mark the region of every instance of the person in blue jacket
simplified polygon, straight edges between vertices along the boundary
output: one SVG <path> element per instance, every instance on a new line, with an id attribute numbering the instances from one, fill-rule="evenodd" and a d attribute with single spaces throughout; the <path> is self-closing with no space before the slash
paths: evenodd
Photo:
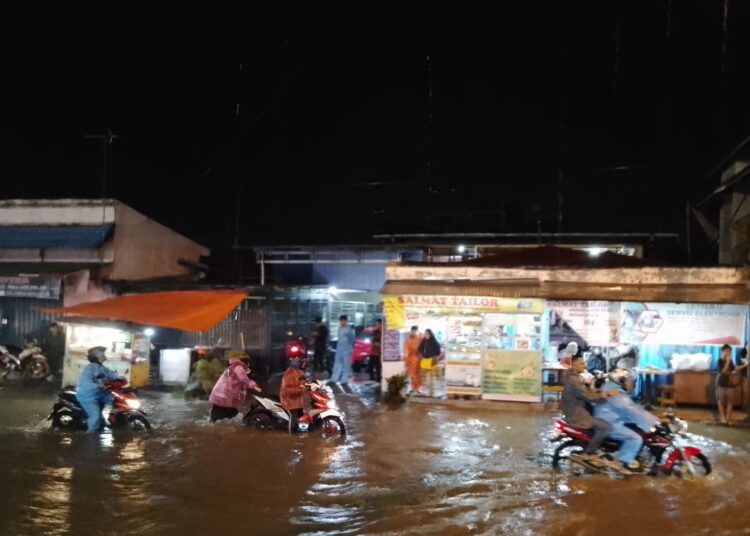
<path id="1" fill-rule="evenodd" d="M 640 434 L 625 425 L 633 424 L 642 430 L 647 432 L 659 424 L 658 418 L 635 403 L 628 394 L 632 387 L 632 382 L 627 371 L 622 369 L 616 369 L 607 376 L 600 388 L 604 390 L 614 391 L 619 390 L 622 394 L 607 398 L 604 403 L 594 406 L 594 416 L 605 421 L 610 424 L 611 430 L 608 437 L 620 441 L 622 445 L 614 455 L 628 470 L 637 470 L 641 467 L 636 460 L 643 444 Z"/>
<path id="2" fill-rule="evenodd" d="M 106 405 L 113 405 L 113 397 L 106 386 L 106 382 L 116 380 L 126 380 L 102 364 L 106 361 L 105 351 L 106 347 L 98 346 L 90 349 L 87 356 L 90 363 L 83 370 L 80 377 L 76 395 L 77 400 L 88 416 L 87 427 L 87 433 L 97 433 L 105 426 L 102 417 L 102 408 Z"/>
<path id="3" fill-rule="evenodd" d="M 353 347 L 355 340 L 355 333 L 352 327 L 348 323 L 348 318 L 345 314 L 339 317 L 340 323 L 333 370 L 330 380 L 344 386 L 348 386 L 348 382 L 351 376 L 351 364 Z"/>

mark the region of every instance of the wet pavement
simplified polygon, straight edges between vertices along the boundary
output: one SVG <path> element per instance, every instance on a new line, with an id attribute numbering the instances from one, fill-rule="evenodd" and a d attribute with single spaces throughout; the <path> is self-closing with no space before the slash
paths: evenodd
<path id="1" fill-rule="evenodd" d="M 237 422 L 212 425 L 206 421 L 208 403 L 200 401 L 187 402 L 170 394 L 153 394 L 144 400 L 156 430 L 143 435 L 119 430 L 98 437 L 52 432 L 44 419 L 54 400 L 49 387 L 32 389 L 7 388 L 0 393 L 0 488 L 3 492 L 0 535 L 123 534 L 146 535 L 227 534 L 520 534 L 580 535 L 659 534 L 745 534 L 750 532 L 750 430 L 691 424 L 691 441 L 705 450 L 715 467 L 713 475 L 701 481 L 683 481 L 673 478 L 634 477 L 626 480 L 600 476 L 574 476 L 552 472 L 549 466 L 549 438 L 554 416 L 546 413 L 512 413 L 427 404 L 380 405 L 360 386 L 353 395 L 337 395 L 337 402 L 345 414 L 350 433 L 345 439 L 325 439 L 316 434 L 291 437 L 281 432 L 261 432 L 245 429 Z"/>

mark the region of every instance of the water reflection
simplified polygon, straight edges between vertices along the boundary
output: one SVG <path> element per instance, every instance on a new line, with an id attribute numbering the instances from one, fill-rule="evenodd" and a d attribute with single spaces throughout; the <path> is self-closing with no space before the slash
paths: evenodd
<path id="1" fill-rule="evenodd" d="M 582 535 L 649 533 L 679 534 L 740 533 L 750 524 L 746 503 L 750 495 L 750 457 L 747 451 L 749 431 L 696 426 L 687 441 L 706 451 L 716 470 L 707 480 L 683 481 L 673 478 L 577 476 L 553 472 L 550 467 L 552 418 L 545 414 L 512 414 L 424 405 L 383 406 L 351 396 L 339 396 L 338 403 L 346 413 L 350 434 L 345 440 L 325 440 L 316 434 L 292 437 L 284 433 L 256 433 L 233 423 L 206 425 L 206 403 L 185 404 L 171 399 L 151 405 L 161 424 L 153 434 L 141 435 L 121 431 L 96 437 L 53 433 L 37 425 L 40 411 L 12 417 L 7 428 L 0 414 L 0 482 L 4 497 L 0 534 L 118 534 L 146 535 L 227 534 L 521 534 Z"/>

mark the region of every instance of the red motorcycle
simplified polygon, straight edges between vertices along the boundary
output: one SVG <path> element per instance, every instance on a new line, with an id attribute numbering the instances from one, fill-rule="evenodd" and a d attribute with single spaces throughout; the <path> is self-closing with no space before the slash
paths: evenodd
<path id="1" fill-rule="evenodd" d="M 150 430 L 151 426 L 145 414 L 141 409 L 141 404 L 134 390 L 124 387 L 128 382 L 121 380 L 114 380 L 106 383 L 114 399 L 114 403 L 108 417 L 107 422 L 110 427 L 125 427 L 135 430 Z M 76 398 L 76 391 L 70 386 L 57 393 L 58 402 L 54 404 L 53 409 L 47 420 L 52 420 L 52 428 L 66 430 L 86 430 L 88 417 Z"/>
<path id="2" fill-rule="evenodd" d="M 670 415 L 652 430 L 646 432 L 634 426 L 630 427 L 642 436 L 643 445 L 637 459 L 642 467 L 649 468 L 647 474 L 653 476 L 661 474 L 683 477 L 697 477 L 709 475 L 712 469 L 710 462 L 698 447 L 680 445 L 678 439 L 684 437 L 687 429 L 687 423 Z M 552 461 L 553 468 L 560 470 L 565 469 L 571 461 L 570 456 L 574 454 L 580 454 L 591 439 L 592 431 L 572 426 L 558 419 L 555 423 L 555 436 L 551 442 L 562 442 L 555 450 Z M 608 439 L 602 445 L 601 450 L 609 457 L 620 448 L 619 442 Z M 595 470 L 600 468 L 585 466 Z"/>

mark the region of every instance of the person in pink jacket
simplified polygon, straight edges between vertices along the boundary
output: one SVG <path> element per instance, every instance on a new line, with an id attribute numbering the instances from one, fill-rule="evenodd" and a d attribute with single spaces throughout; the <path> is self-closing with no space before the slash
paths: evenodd
<path id="1" fill-rule="evenodd" d="M 247 357 L 241 358 L 231 358 L 228 367 L 223 373 L 214 387 L 209 397 L 212 406 L 210 419 L 212 423 L 218 420 L 232 418 L 237 415 L 241 406 L 245 400 L 247 389 L 259 390 L 257 383 L 248 378 L 249 368 L 244 361 Z"/>

